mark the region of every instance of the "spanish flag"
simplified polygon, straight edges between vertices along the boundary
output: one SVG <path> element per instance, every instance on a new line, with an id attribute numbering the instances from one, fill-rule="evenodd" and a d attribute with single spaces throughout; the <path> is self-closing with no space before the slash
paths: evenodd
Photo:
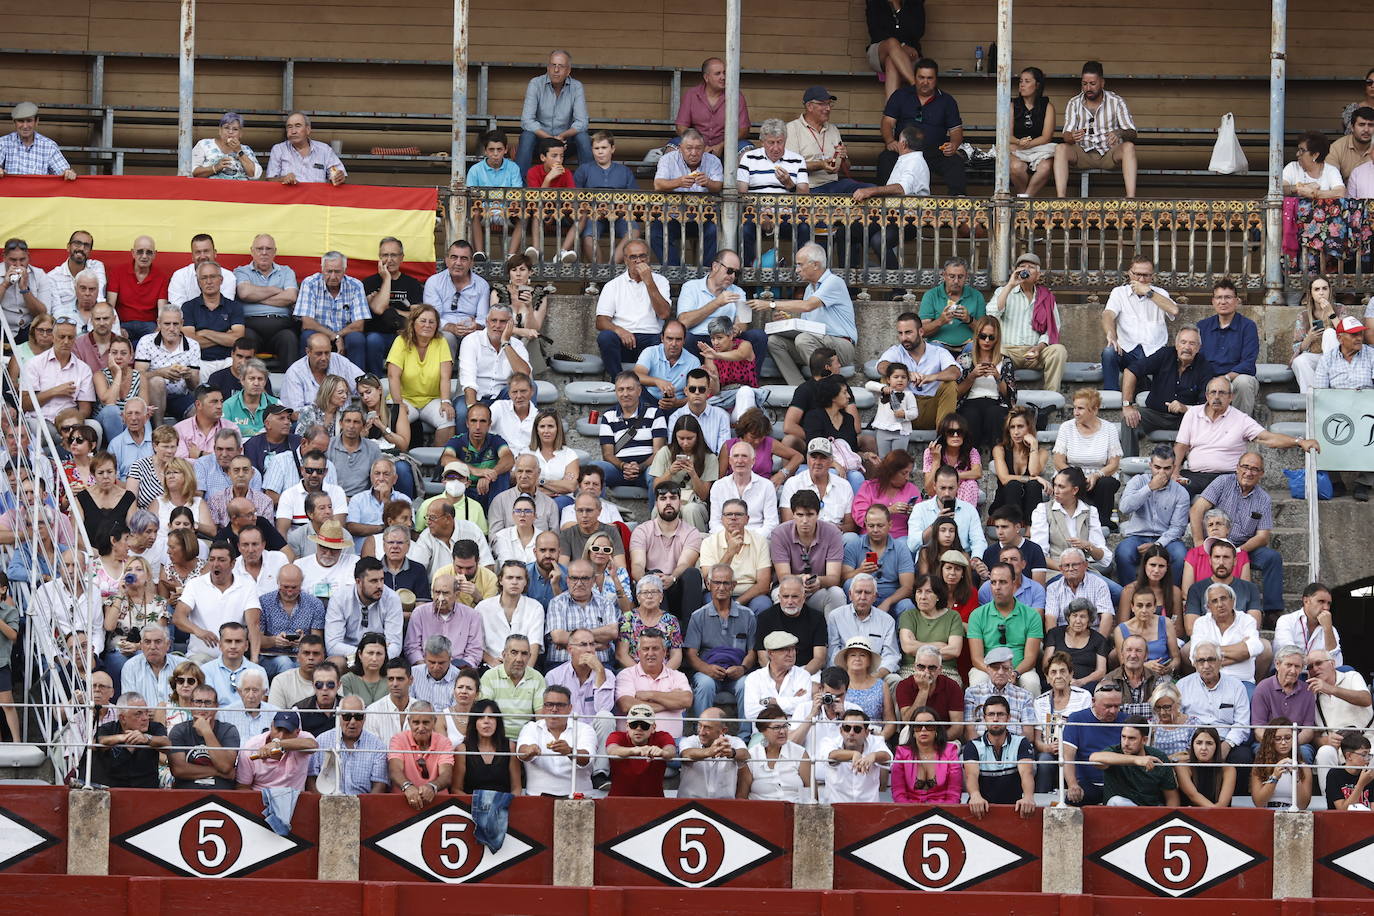
<path id="1" fill-rule="evenodd" d="M 169 273 L 189 263 L 191 237 L 201 232 L 213 236 L 220 264 L 230 269 L 250 262 L 252 238 L 264 232 L 275 237 L 278 262 L 295 270 L 299 282 L 319 271 L 322 254 L 336 250 L 349 257 L 348 274 L 361 278 L 377 272 L 378 240 L 393 235 L 405 245 L 404 271 L 422 280 L 435 272 L 436 189 L 316 184 L 285 186 L 277 183 L 147 176 L 83 176 L 70 183 L 58 177 L 0 177 L 0 234 L 26 240 L 32 264 L 48 270 L 65 260 L 68 238 L 77 229 L 91 233 L 96 243 L 92 255 L 108 266 L 127 262 L 136 237 L 150 235 L 158 249 L 157 265 Z"/>

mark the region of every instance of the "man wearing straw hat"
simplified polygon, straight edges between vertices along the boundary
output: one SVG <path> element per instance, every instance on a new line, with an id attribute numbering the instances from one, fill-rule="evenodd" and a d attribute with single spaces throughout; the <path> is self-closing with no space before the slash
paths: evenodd
<path id="1" fill-rule="evenodd" d="M 327 605 L 331 595 L 342 594 L 352 587 L 353 560 L 357 559 L 352 550 L 352 538 L 345 533 L 341 522 L 331 519 L 321 524 L 318 533 L 307 534 L 307 541 L 315 545 L 314 552 L 299 559 L 295 564 L 302 571 L 302 588 L 304 593 L 315 596 Z"/>
<path id="2" fill-rule="evenodd" d="M 742 689 L 742 715 L 747 721 L 741 725 L 741 737 L 750 722 L 755 721 L 765 706 L 778 706 L 790 720 L 803 720 L 808 714 L 811 703 L 811 677 L 805 668 L 796 665 L 798 638 L 787 631 L 773 631 L 764 638 L 766 664 L 745 677 Z"/>

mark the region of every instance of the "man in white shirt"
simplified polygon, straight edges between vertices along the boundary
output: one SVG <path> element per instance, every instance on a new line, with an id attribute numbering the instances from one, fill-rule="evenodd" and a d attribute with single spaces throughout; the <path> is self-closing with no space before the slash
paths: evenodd
<path id="1" fill-rule="evenodd" d="M 1206 589 L 1207 614 L 1203 615 L 1194 626 L 1190 646 L 1190 658 L 1195 657 L 1198 646 L 1211 645 L 1218 647 L 1221 658 L 1221 674 L 1252 683 L 1256 680 L 1256 659 L 1264 650 L 1254 619 L 1247 614 L 1237 614 L 1235 592 L 1230 586 L 1223 583 L 1214 583 Z"/>
<path id="2" fill-rule="evenodd" d="M 513 336 L 514 326 L 510 306 L 499 304 L 491 307 L 487 313 L 485 329 L 465 336 L 459 347 L 458 369 L 462 398 L 459 402 L 461 409 L 456 422 L 463 425 L 469 407 L 479 402 L 489 405 L 504 396 L 513 373 L 517 372 L 527 374 L 531 372 L 525 342 Z"/>
<path id="3" fill-rule="evenodd" d="M 546 688 L 538 718 L 525 724 L 521 729 L 516 741 L 518 757 L 525 763 L 525 794 L 561 797 L 589 793 L 591 789 L 592 758 L 595 751 L 595 734 L 591 727 L 576 721 L 569 722 L 568 715 L 571 711 L 571 693 L 566 687 L 555 685 Z"/>
<path id="4" fill-rule="evenodd" d="M 713 531 L 721 528 L 722 509 L 727 499 L 739 499 L 745 502 L 749 512 L 748 529 L 767 539 L 779 524 L 776 488 L 771 481 L 753 472 L 755 452 L 750 444 L 740 439 L 730 447 L 729 461 L 731 473 L 713 483 L 710 491 L 711 513 L 710 526 Z"/>
<path id="5" fill-rule="evenodd" d="M 209 234 L 201 233 L 192 237 L 191 244 L 192 262 L 174 272 L 170 279 L 168 289 L 168 302 L 179 308 L 187 302 L 200 296 L 201 292 L 197 279 L 196 270 L 200 264 L 217 260 L 214 240 Z M 223 282 L 219 294 L 226 299 L 235 299 L 237 283 L 234 273 L 226 268 L 220 267 Z"/>
<path id="6" fill-rule="evenodd" d="M 85 230 L 76 230 L 71 235 L 67 244 L 68 258 L 46 273 L 61 312 L 76 314 L 75 277 L 83 270 L 90 270 L 96 276 L 98 283 L 97 303 L 105 301 L 106 283 L 106 271 L 103 262 L 97 259 L 90 259 L 89 255 L 93 248 L 93 236 Z"/>
<path id="7" fill-rule="evenodd" d="M 231 547 L 226 541 L 216 541 L 210 548 L 205 564 L 206 573 L 186 581 L 171 620 L 179 630 L 190 634 L 187 656 L 190 660 L 200 663 L 219 656 L 219 628 L 226 623 L 244 624 L 246 608 L 260 608 L 255 583 L 245 576 L 235 576 L 232 570 L 233 558 Z"/>
<path id="8" fill-rule="evenodd" d="M 821 503 L 819 520 L 841 526 L 850 514 L 854 492 L 851 486 L 842 474 L 830 473 L 833 466 L 831 440 L 821 437 L 811 439 L 807 447 L 807 467 L 805 471 L 791 476 L 784 484 L 779 493 L 779 517 L 782 522 L 793 520 L 790 505 L 792 496 L 798 491 L 807 490 L 816 493 Z"/>
<path id="9" fill-rule="evenodd" d="M 872 734 L 865 712 L 852 708 L 845 711 L 839 726 L 839 736 L 821 742 L 817 765 L 826 767 L 826 800 L 831 803 L 848 802 L 879 802 L 881 765 L 891 762 L 892 756 L 881 736 Z"/>
<path id="10" fill-rule="evenodd" d="M 602 356 L 604 373 L 612 380 L 619 374 L 626 359 L 636 360 L 644 349 L 660 343 L 663 321 L 671 315 L 670 287 L 666 278 L 654 272 L 650 263 L 649 247 L 644 241 L 636 239 L 626 243 L 624 250 L 626 271 L 605 284 L 598 299 L 595 315 L 598 348 Z"/>
<path id="11" fill-rule="evenodd" d="M 406 660 L 400 657 L 393 657 L 384 665 L 383 674 L 387 687 L 387 695 L 369 705 L 366 710 L 365 728 L 379 737 L 385 746 L 389 746 L 391 739 L 408 727 L 408 720 L 404 713 L 409 709 L 412 699 L 410 691 L 412 683 L 410 668 Z"/>
<path id="12" fill-rule="evenodd" d="M 1154 264 L 1147 256 L 1135 255 L 1128 268 L 1128 282 L 1112 290 L 1102 316 L 1102 325 L 1106 339 L 1106 347 L 1102 350 L 1103 390 L 1120 391 L 1121 372 L 1138 360 L 1150 355 L 1168 343 L 1167 321 L 1178 317 L 1180 308 L 1161 287 L 1153 285 Z"/>
<path id="13" fill-rule="evenodd" d="M 765 706 L 777 706 L 792 720 L 800 720 L 808 714 L 811 704 L 811 675 L 805 668 L 796 665 L 798 639 L 794 634 L 779 630 L 768 634 L 764 639 L 766 664 L 750 673 L 744 678 L 742 690 L 742 716 L 750 722 L 754 721 Z"/>
<path id="14" fill-rule="evenodd" d="M 684 738 L 679 744 L 680 755 L 683 759 L 677 797 L 726 799 L 735 797 L 739 766 L 750 757 L 745 743 L 738 737 L 727 734 L 722 709 L 711 706 L 700 713 L 697 719 L 696 734 Z"/>
<path id="15" fill-rule="evenodd" d="M 330 498 L 336 520 L 343 521 L 347 515 L 348 498 L 343 489 L 335 484 L 327 482 L 328 462 L 321 450 L 312 449 L 307 451 L 300 459 L 296 475 L 300 481 L 281 492 L 277 503 L 276 524 L 279 532 L 285 537 L 293 528 L 309 523 L 309 519 L 305 502 L 312 494 L 322 492 Z M 280 485 L 278 480 L 286 470 L 284 466 L 277 468 L 278 473 L 274 474 L 270 465 L 265 484 Z M 290 460 L 293 456 L 286 454 L 286 460 Z M 267 492 L 272 492 L 269 486 Z"/>
<path id="16" fill-rule="evenodd" d="M 1332 596 L 1330 590 L 1320 582 L 1311 582 L 1303 590 L 1300 610 L 1280 616 L 1276 622 L 1273 646 L 1299 646 L 1306 654 L 1318 650 L 1325 651 L 1337 666 L 1344 664 L 1339 633 L 1335 629 L 1331 613 Z"/>
<path id="17" fill-rule="evenodd" d="M 923 131 L 916 124 L 909 124 L 902 129 L 897 138 L 899 156 L 889 177 L 889 183 L 883 186 L 859 188 L 853 192 L 854 200 L 860 202 L 876 197 L 915 196 L 930 196 L 930 181 L 929 168 L 922 151 Z M 886 250 L 885 266 L 895 268 L 898 262 L 896 249 L 900 229 L 893 225 L 887 227 L 884 246 Z M 877 251 L 883 230 L 875 226 L 871 231 L 870 243 Z M 910 227 L 907 232 L 908 237 L 914 237 L 915 229 Z"/>

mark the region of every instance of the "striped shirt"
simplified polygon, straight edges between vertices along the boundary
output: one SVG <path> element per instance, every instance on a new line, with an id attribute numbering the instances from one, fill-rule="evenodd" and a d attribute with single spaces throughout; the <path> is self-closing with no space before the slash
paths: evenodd
<path id="1" fill-rule="evenodd" d="M 338 294 L 330 293 L 320 272 L 309 277 L 301 284 L 294 312 L 295 317 L 309 317 L 332 331 L 337 332 L 350 323 L 367 319 L 371 314 L 361 282 L 354 277 L 344 276 Z"/>
<path id="2" fill-rule="evenodd" d="M 787 148 L 777 162 L 770 159 L 762 148 L 755 148 L 741 155 L 737 169 L 737 182 L 747 182 L 747 192 L 778 194 L 793 193 L 795 189 L 784 186 L 774 168 L 779 165 L 783 166 L 796 186 L 810 183 L 804 160 L 799 153 Z"/>
<path id="3" fill-rule="evenodd" d="M 201 364 L 201 352 L 198 342 L 191 338 L 183 335 L 180 345 L 171 350 L 165 348 L 160 332 L 153 332 L 140 339 L 135 350 L 135 363 L 147 362 L 146 371 L 153 371 L 172 366 L 183 366 L 199 369 Z M 189 392 L 188 384 L 185 379 L 167 379 L 165 389 L 167 394 L 177 395 Z"/>
<path id="4" fill-rule="evenodd" d="M 639 462 L 646 470 L 654 452 L 653 440 L 658 439 L 667 439 L 667 428 L 666 419 L 658 408 L 641 406 L 637 415 L 629 418 L 623 417 L 619 409 L 607 410 L 602 416 L 599 431 L 599 439 L 602 446 L 612 446 L 615 456 L 626 462 Z"/>
<path id="5" fill-rule="evenodd" d="M 1374 347 L 1363 344 L 1350 360 L 1338 348 L 1324 354 L 1317 365 L 1314 387 L 1327 388 L 1360 389 L 1374 387 Z"/>
<path id="6" fill-rule="evenodd" d="M 340 730 L 334 727 L 318 737 L 319 749 L 311 755 L 308 774 L 317 777 L 323 768 L 326 754 L 331 751 L 340 750 L 339 759 L 339 793 L 347 795 L 362 795 L 370 793 L 374 783 L 389 785 L 387 747 L 375 734 L 366 730 L 362 731 L 353 747 L 349 748 L 342 744 Z"/>
<path id="7" fill-rule="evenodd" d="M 0 169 L 11 175 L 60 175 L 69 170 L 70 165 L 52 139 L 35 132 L 32 144 L 25 145 L 16 130 L 0 138 Z"/>
<path id="8" fill-rule="evenodd" d="M 1032 326 L 1034 303 L 1032 297 L 1027 296 L 1019 283 L 1012 286 L 1000 308 L 996 305 L 998 292 L 989 299 L 986 310 L 988 315 L 999 318 L 1002 324 L 1003 346 L 1010 347 L 1029 347 L 1049 342 L 1047 334 L 1036 332 Z M 1061 327 L 1057 303 L 1054 307 L 1056 325 Z"/>
<path id="9" fill-rule="evenodd" d="M 1090 110 L 1085 103 L 1083 94 L 1075 95 L 1066 105 L 1064 131 L 1086 130 L 1085 136 L 1077 143 L 1081 149 L 1093 152 L 1105 152 L 1111 148 L 1108 132 L 1127 130 L 1134 131 L 1136 128 L 1124 99 L 1114 92 L 1103 90 L 1102 99 L 1097 110 Z"/>

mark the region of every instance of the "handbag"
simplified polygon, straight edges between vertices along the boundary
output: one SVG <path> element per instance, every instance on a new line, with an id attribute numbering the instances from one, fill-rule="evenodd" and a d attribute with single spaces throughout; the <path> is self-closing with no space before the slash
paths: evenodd
<path id="1" fill-rule="evenodd" d="M 1295 499 L 1306 499 L 1306 469 L 1284 469 L 1283 473 L 1287 480 L 1290 496 Z M 1331 478 L 1326 471 L 1317 471 L 1317 494 L 1319 500 L 1330 500 L 1334 498 L 1334 488 Z"/>
<path id="2" fill-rule="evenodd" d="M 1233 114 L 1229 112 L 1222 116 L 1216 140 L 1208 168 L 1210 172 L 1221 174 L 1248 174 L 1248 162 L 1236 134 Z"/>

